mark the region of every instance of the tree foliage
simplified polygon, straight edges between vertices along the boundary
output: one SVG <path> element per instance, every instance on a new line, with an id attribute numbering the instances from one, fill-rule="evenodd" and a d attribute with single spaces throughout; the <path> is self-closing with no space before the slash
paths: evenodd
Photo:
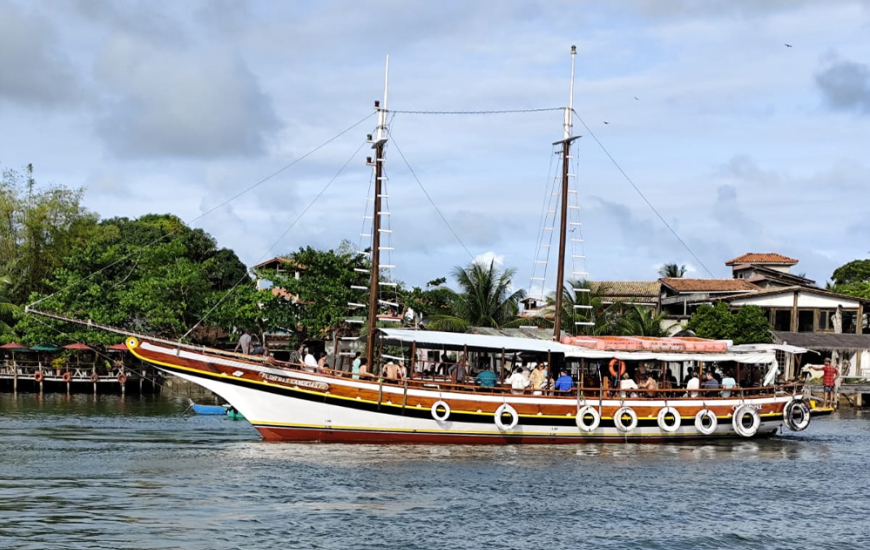
<path id="1" fill-rule="evenodd" d="M 659 270 L 659 275 L 663 278 L 682 278 L 687 271 L 686 265 L 679 265 L 676 263 L 665 263 Z"/>
<path id="2" fill-rule="evenodd" d="M 713 306 L 705 304 L 700 306 L 690 319 L 687 328 L 694 331 L 699 337 L 722 340 L 733 340 L 734 344 L 767 343 L 772 341 L 772 327 L 769 322 L 768 317 L 760 307 L 749 305 L 741 307 L 736 313 L 732 313 L 728 304 L 724 302 L 720 302 Z"/>
<path id="3" fill-rule="evenodd" d="M 847 295 L 861 298 L 870 299 L 870 260 L 854 260 L 834 270 L 831 278 L 833 283 L 830 289 L 836 292 Z"/>
<path id="4" fill-rule="evenodd" d="M 92 237 L 99 217 L 82 206 L 83 189 L 70 189 L 58 185 L 38 186 L 33 176 L 32 166 L 28 166 L 25 175 L 13 170 L 5 170 L 0 178 L 0 272 L 10 277 L 12 286 L 9 291 L 12 302 L 22 305 L 32 292 L 44 292 L 48 291 L 47 280 L 55 270 L 62 265 L 70 250 L 83 245 Z"/>
<path id="5" fill-rule="evenodd" d="M 13 334 L 12 326 L 19 313 L 19 308 L 13 304 L 9 295 L 9 290 L 11 287 L 11 279 L 5 275 L 0 275 L 0 339 Z"/>
<path id="6" fill-rule="evenodd" d="M 431 315 L 430 329 L 463 332 L 474 326 L 499 328 L 515 320 L 519 311 L 519 301 L 526 295 L 523 290 L 512 291 L 512 279 L 515 274 L 515 269 L 500 270 L 493 261 L 488 264 L 473 262 L 466 267 L 456 266 L 451 273 L 460 288 L 459 292 L 449 291 L 449 313 Z"/>
<path id="7" fill-rule="evenodd" d="M 72 250 L 44 282 L 46 294 L 54 294 L 38 306 L 42 309 L 131 331 L 150 334 L 172 339 L 180 338 L 223 298 L 226 293 L 246 277 L 246 268 L 231 251 L 218 249 L 213 238 L 202 230 L 189 228 L 177 217 L 169 215 L 148 215 L 135 220 L 116 218 L 100 222 L 88 241 Z M 55 329 L 67 334 L 69 339 L 96 342 L 118 341 L 117 336 L 73 326 L 62 326 L 26 315 L 15 328 L 31 343 L 64 339 Z M 34 292 L 28 299 L 32 302 L 44 298 L 45 294 Z"/>
<path id="8" fill-rule="evenodd" d="M 662 322 L 665 317 L 664 313 L 656 314 L 654 310 L 633 304 L 626 304 L 621 315 L 616 322 L 616 333 L 620 335 L 631 336 L 663 337 L 667 335 L 667 331 L 662 328 Z"/>

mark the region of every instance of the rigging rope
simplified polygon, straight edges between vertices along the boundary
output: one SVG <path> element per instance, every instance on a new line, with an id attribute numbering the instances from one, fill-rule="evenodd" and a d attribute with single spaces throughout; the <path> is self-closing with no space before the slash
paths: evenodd
<path id="1" fill-rule="evenodd" d="M 390 136 L 396 149 L 412 175 L 429 201 L 435 209 L 445 224 L 468 255 L 473 262 L 474 257 L 438 207 L 435 203 L 407 160 L 397 143 L 394 137 L 390 131 Z"/>
<path id="2" fill-rule="evenodd" d="M 652 204 L 604 146 L 577 112 L 573 111 L 587 131 L 618 170 L 644 201 L 679 242 L 708 274 L 711 278 L 715 277 L 712 273 L 688 245 L 677 233 L 672 227 Z"/>
<path id="3" fill-rule="evenodd" d="M 186 222 L 186 225 L 190 225 L 245 194 L 313 154 L 372 117 L 376 113 L 371 113 L 353 124 L 347 128 L 301 156 L 283 167 L 262 179 L 214 207 L 206 211 L 195 218 Z M 179 230 L 180 226 L 149 242 L 141 248 L 96 271 L 69 285 L 32 303 L 28 307 L 33 307 L 59 294 L 77 286 L 104 271 L 142 252 L 143 249 L 154 245 L 172 235 Z"/>
<path id="4" fill-rule="evenodd" d="M 290 225 L 264 253 L 260 258 L 257 263 L 261 261 L 271 254 L 272 250 L 278 246 L 283 239 L 295 226 L 313 205 L 317 202 L 355 157 L 368 141 L 363 141 L 360 145 L 342 166 L 338 171 L 326 184 L 308 205 L 302 211 Z M 247 270 L 245 275 L 231 288 L 222 296 L 220 300 L 205 313 L 179 340 L 182 340 L 191 334 L 199 325 L 245 281 L 250 281 Z"/>
<path id="5" fill-rule="evenodd" d="M 408 110 L 397 110 L 388 112 L 396 114 L 436 115 L 485 115 L 504 114 L 527 113 L 531 113 L 553 111 L 564 111 L 565 107 L 554 107 L 550 108 L 517 109 L 509 110 L 489 110 L 467 111 L 430 111 Z"/>

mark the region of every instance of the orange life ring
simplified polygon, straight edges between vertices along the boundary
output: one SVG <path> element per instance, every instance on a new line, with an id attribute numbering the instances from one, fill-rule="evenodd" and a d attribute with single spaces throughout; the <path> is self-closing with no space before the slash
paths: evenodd
<path id="1" fill-rule="evenodd" d="M 619 378 L 624 374 L 626 370 L 626 366 L 624 361 L 615 358 L 610 361 L 609 366 L 609 371 L 612 376 Z M 619 370 L 618 375 L 614 367 L 618 362 L 619 366 Z"/>
<path id="2" fill-rule="evenodd" d="M 70 373 L 69 372 L 65 372 L 62 376 L 62 381 L 67 383 L 71 382 L 72 377 Z"/>
<path id="3" fill-rule="evenodd" d="M 39 371 L 35 373 L 33 378 L 35 382 L 40 383 L 43 381 L 44 377 L 43 372 Z"/>
<path id="4" fill-rule="evenodd" d="M 121 384 L 125 384 L 126 380 L 127 382 L 127 377 L 124 373 L 120 373 L 117 377 L 117 381 Z"/>
<path id="5" fill-rule="evenodd" d="M 97 373 L 92 373 L 92 374 L 90 377 L 90 381 L 93 383 L 97 383 L 99 380 L 99 375 L 95 374 Z"/>

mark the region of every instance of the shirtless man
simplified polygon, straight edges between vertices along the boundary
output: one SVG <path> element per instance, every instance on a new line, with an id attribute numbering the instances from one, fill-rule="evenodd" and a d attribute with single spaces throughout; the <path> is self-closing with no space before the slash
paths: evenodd
<path id="1" fill-rule="evenodd" d="M 397 380 L 401 379 L 400 367 L 391 361 L 384 365 L 382 373 L 384 378 L 388 379 Z"/>

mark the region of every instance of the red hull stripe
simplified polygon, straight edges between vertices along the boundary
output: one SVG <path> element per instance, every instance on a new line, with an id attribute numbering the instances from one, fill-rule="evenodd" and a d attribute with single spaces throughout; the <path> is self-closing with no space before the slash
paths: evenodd
<path id="1" fill-rule="evenodd" d="M 395 443 L 432 444 L 498 445 L 511 444 L 551 444 L 610 443 L 657 443 L 694 440 L 708 440 L 720 438 L 736 438 L 735 434 L 726 434 L 706 436 L 700 434 L 672 435 L 666 437 L 650 435 L 625 436 L 621 435 L 607 436 L 587 436 L 565 437 L 494 434 L 490 435 L 429 432 L 401 432 L 370 430 L 330 429 L 295 427 L 255 426 L 266 441 L 282 441 L 332 443 Z M 758 434 L 758 437 L 768 437 L 774 434 Z"/>

